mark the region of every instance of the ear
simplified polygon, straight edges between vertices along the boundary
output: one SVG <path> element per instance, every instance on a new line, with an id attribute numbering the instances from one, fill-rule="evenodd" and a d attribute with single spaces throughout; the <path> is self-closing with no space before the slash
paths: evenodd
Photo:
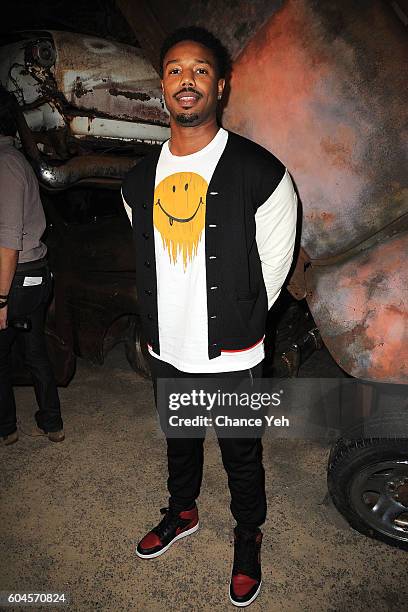
<path id="1" fill-rule="evenodd" d="M 217 87 L 218 91 L 218 99 L 221 99 L 225 85 L 225 80 L 223 77 L 222 79 L 218 79 Z"/>

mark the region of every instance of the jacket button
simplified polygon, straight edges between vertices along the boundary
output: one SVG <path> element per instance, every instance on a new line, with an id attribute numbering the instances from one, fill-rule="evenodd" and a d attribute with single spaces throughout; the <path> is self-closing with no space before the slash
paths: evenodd
<path id="1" fill-rule="evenodd" d="M 147 204 L 143 203 L 142 207 L 144 207 L 142 208 L 146 210 L 147 208 Z"/>
<path id="2" fill-rule="evenodd" d="M 213 343 L 212 345 L 213 347 L 217 347 L 218 345 L 218 343 Z"/>
<path id="3" fill-rule="evenodd" d="M 218 286 L 211 286 L 210 289 L 213 290 L 217 290 L 218 288 Z"/>
<path id="4" fill-rule="evenodd" d="M 147 233 L 142 233 L 142 235 L 146 240 L 149 239 L 150 235 Z"/>
<path id="5" fill-rule="evenodd" d="M 208 257 L 210 258 L 208 259 L 213 260 L 217 259 L 218 258 L 214 255 L 212 255 Z"/>
<path id="6" fill-rule="evenodd" d="M 148 320 L 153 320 L 153 316 L 150 314 L 147 315 Z"/>
<path id="7" fill-rule="evenodd" d="M 152 295 L 152 291 L 151 290 L 147 290 L 145 289 L 144 291 L 146 295 L 150 296 Z"/>
<path id="8" fill-rule="evenodd" d="M 150 268 L 150 261 L 146 260 L 144 263 L 145 267 Z"/>
<path id="9" fill-rule="evenodd" d="M 211 319 L 216 319 L 217 317 L 217 315 L 213 314 L 215 315 L 211 315 L 210 318 Z"/>

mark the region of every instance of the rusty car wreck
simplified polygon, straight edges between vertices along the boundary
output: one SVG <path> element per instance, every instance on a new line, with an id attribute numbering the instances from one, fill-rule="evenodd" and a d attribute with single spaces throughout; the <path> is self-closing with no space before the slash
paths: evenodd
<path id="1" fill-rule="evenodd" d="M 55 298 L 49 313 L 47 327 L 49 348 L 59 384 L 67 384 L 73 374 L 77 355 L 101 364 L 107 351 L 115 342 L 124 341 L 129 359 L 133 367 L 145 370 L 137 323 L 137 301 L 129 224 L 123 213 L 119 188 L 124 174 L 150 149 L 168 138 L 168 116 L 162 105 L 160 86 L 156 72 L 138 49 L 93 37 L 61 32 L 48 32 L 13 43 L 3 50 L 0 79 L 14 92 L 19 104 L 16 108 L 16 120 L 22 147 L 36 171 L 43 189 L 43 200 L 49 222 L 47 239 L 55 280 Z"/>
<path id="2" fill-rule="evenodd" d="M 248 137 L 273 151 L 291 170 L 303 206 L 296 261 L 287 288 L 297 301 L 305 298 L 327 349 L 347 375 L 374 383 L 408 385 L 408 316 L 406 302 L 408 282 L 408 222 L 406 172 L 404 165 L 407 108 L 403 94 L 407 82 L 406 57 L 407 43 L 402 18 L 386 3 L 316 3 L 311 0 L 257 1 L 245 24 L 243 1 L 236 2 L 227 24 L 215 5 L 209 14 L 203 4 L 192 19 L 187 1 L 177 0 L 170 18 L 174 27 L 194 22 L 223 34 L 232 51 L 234 63 L 222 120 L 225 127 Z M 122 340 L 132 367 L 147 373 L 139 324 L 130 228 L 122 206 L 119 186 L 125 173 L 147 153 L 169 137 L 168 116 L 161 95 L 156 53 L 164 33 L 152 13 L 125 0 L 116 2 L 139 39 L 142 49 L 91 36 L 55 31 L 26 33 L 0 50 L 0 81 L 14 94 L 20 143 L 40 179 L 48 221 L 47 241 L 55 277 L 55 297 L 47 319 L 49 348 L 60 384 L 68 384 L 78 355 L 102 364 L 107 350 Z M 393 440 L 342 438 L 331 451 L 327 480 L 334 502 L 355 529 L 408 550 L 408 406 L 405 414 L 391 415 L 399 437 Z M 362 398 L 362 412 L 370 410 L 371 393 Z"/>

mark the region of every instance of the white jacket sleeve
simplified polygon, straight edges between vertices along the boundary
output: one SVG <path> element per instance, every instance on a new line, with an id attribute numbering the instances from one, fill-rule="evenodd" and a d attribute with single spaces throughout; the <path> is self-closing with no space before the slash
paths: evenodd
<path id="1" fill-rule="evenodd" d="M 278 297 L 292 262 L 296 231 L 297 207 L 297 197 L 288 171 L 286 170 L 281 182 L 270 196 L 258 209 L 255 215 L 256 227 L 256 239 L 268 300 L 268 309 L 270 309 Z"/>
<path id="2" fill-rule="evenodd" d="M 132 226 L 132 210 L 130 206 L 127 203 L 123 195 L 123 193 L 121 189 L 121 193 L 124 206 L 128 217 L 131 224 Z"/>

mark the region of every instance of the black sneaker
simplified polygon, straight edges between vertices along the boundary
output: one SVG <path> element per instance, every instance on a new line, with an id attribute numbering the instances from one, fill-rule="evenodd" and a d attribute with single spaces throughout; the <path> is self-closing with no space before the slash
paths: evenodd
<path id="1" fill-rule="evenodd" d="M 136 554 L 140 557 L 146 559 L 157 557 L 166 552 L 171 545 L 178 540 L 197 531 L 199 527 L 198 510 L 196 506 L 192 509 L 178 512 L 168 508 L 163 508 L 159 510 L 164 516 L 161 522 L 147 534 L 144 537 L 139 543 L 136 550 Z"/>
<path id="2" fill-rule="evenodd" d="M 262 582 L 260 553 L 262 540 L 262 533 L 259 531 L 255 533 L 240 532 L 235 527 L 234 534 L 234 560 L 230 585 L 230 600 L 235 606 L 244 607 L 250 605 L 256 598 L 260 591 Z"/>

